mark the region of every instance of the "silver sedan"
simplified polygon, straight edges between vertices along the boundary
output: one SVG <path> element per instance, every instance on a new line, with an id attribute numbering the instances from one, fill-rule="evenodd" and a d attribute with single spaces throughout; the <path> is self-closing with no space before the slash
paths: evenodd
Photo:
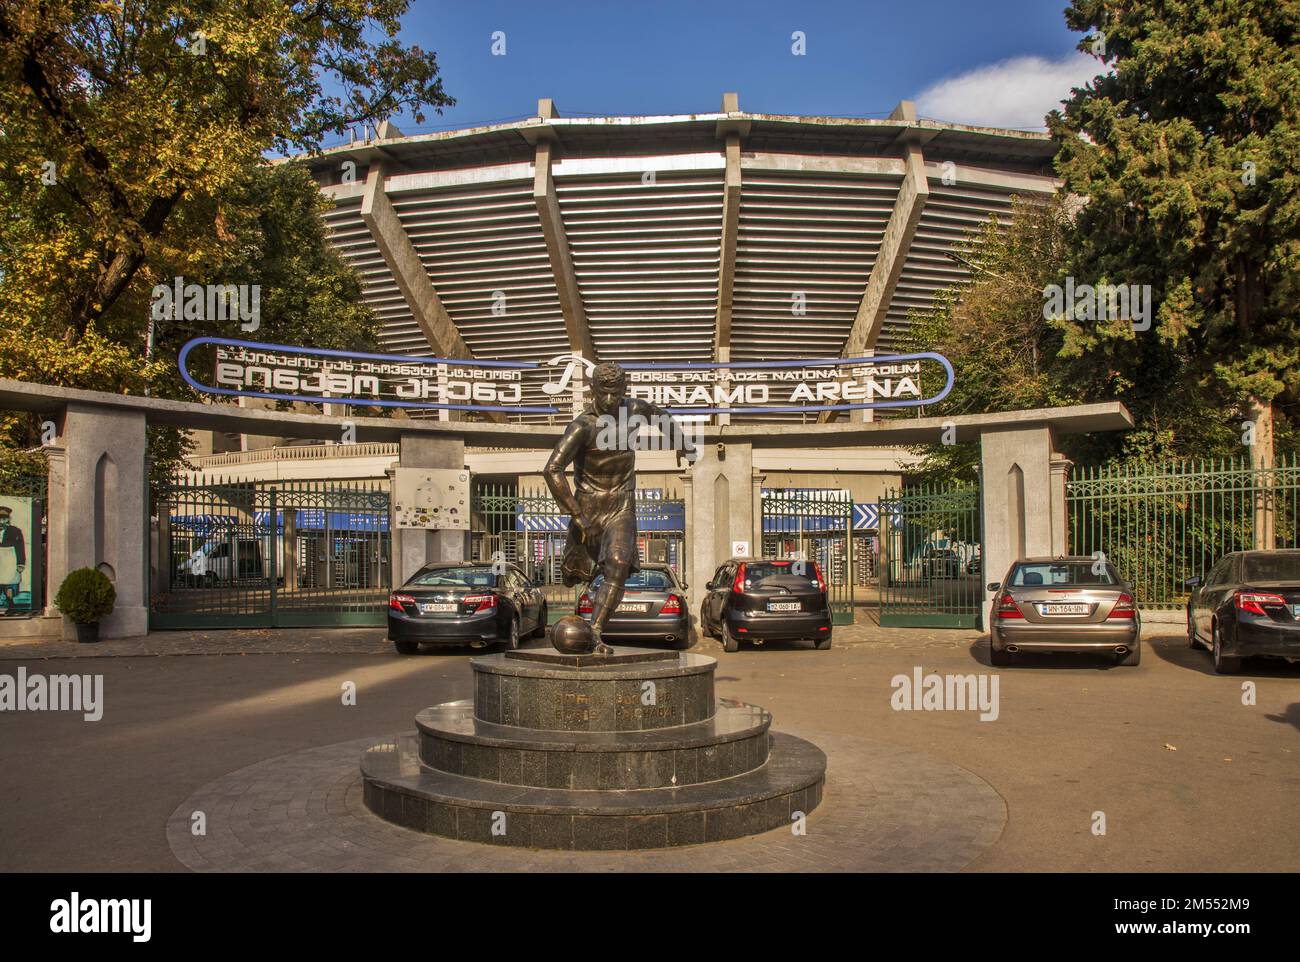
<path id="1" fill-rule="evenodd" d="M 1073 652 L 1112 656 L 1120 665 L 1133 666 L 1140 663 L 1140 622 L 1133 591 L 1110 563 L 1089 557 L 1023 558 L 1014 563 L 1002 582 L 988 584 L 989 590 L 996 593 L 990 628 L 992 664 L 1010 665 L 1018 653 L 1041 652 Z"/>

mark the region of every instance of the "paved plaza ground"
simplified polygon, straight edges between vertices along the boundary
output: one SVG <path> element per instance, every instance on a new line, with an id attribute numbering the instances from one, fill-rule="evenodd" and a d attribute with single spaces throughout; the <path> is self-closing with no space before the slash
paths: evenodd
<path id="1" fill-rule="evenodd" d="M 977 806 L 943 813 L 964 839 L 987 836 L 968 871 L 1300 870 L 1300 837 L 1294 832 L 1294 807 L 1300 788 L 1300 666 L 1249 661 L 1241 677 L 1216 676 L 1204 651 L 1189 651 L 1177 625 L 1147 625 L 1143 663 L 1134 669 L 1057 656 L 999 670 L 999 718 L 984 723 L 974 711 L 893 711 L 891 678 L 921 667 L 925 673 L 990 673 L 987 637 L 973 631 L 882 629 L 870 624 L 836 629 L 835 647 L 822 653 L 804 645 L 772 645 L 728 655 L 708 639 L 695 649 L 718 657 L 717 694 L 761 704 L 773 712 L 777 730 L 829 742 L 828 818 L 871 820 L 872 805 L 851 806 L 848 781 L 834 794 L 837 759 L 843 772 L 878 758 L 909 772 L 963 769 L 992 789 Z M 93 724 L 70 712 L 6 712 L 0 716 L 0 871 L 186 870 L 168 842 L 167 822 L 201 788 L 268 759 L 409 730 L 418 707 L 472 696 L 468 651 L 397 657 L 378 629 L 156 633 L 146 638 L 81 646 L 68 643 L 0 644 L 0 672 L 103 673 L 104 717 Z M 703 868 L 690 848 L 655 854 L 657 868 Z M 831 854 L 790 863 L 790 868 L 832 870 L 860 864 Z M 491 868 L 531 867 L 528 853 L 492 850 Z M 345 681 L 357 683 L 357 705 L 345 707 L 339 694 Z M 1105 812 L 1106 834 L 1093 835 L 1093 812 Z M 1242 685 L 1254 682 L 1257 703 L 1243 705 Z M 721 867 L 778 867 L 739 858 Z"/>

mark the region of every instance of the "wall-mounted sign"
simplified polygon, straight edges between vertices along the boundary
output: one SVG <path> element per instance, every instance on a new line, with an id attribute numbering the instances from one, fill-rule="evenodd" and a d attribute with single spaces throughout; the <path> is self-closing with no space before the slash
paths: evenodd
<path id="1" fill-rule="evenodd" d="M 750 543 L 747 541 L 732 541 L 731 552 L 732 557 L 746 558 L 750 556 Z"/>
<path id="2" fill-rule="evenodd" d="M 398 467 L 394 475 L 392 497 L 396 527 L 400 529 L 466 530 L 470 528 L 470 512 L 469 473 L 462 469 L 427 469 Z"/>
<path id="3" fill-rule="evenodd" d="M 178 359 L 181 374 L 192 387 L 204 393 L 335 404 L 516 413 L 562 414 L 570 409 L 566 402 L 594 365 L 577 354 L 562 354 L 542 362 L 443 359 L 336 351 L 201 336 L 184 344 Z M 940 402 L 953 388 L 953 367 L 943 355 L 928 353 L 779 361 L 681 364 L 621 362 L 628 376 L 628 392 L 680 415 L 795 413 L 918 406 Z M 191 364 L 213 373 L 196 377 Z"/>

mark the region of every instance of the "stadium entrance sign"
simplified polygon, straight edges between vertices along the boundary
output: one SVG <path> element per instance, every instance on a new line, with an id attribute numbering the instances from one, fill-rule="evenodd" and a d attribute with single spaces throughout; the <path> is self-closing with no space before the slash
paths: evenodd
<path id="1" fill-rule="evenodd" d="M 177 361 L 184 380 L 203 393 L 346 405 L 544 414 L 566 413 L 574 391 L 594 364 L 576 354 L 562 354 L 543 362 L 448 359 L 348 352 L 200 336 L 184 344 Z M 807 413 L 862 409 L 915 407 L 940 401 L 952 390 L 954 374 L 950 362 L 939 353 L 727 363 L 621 363 L 628 375 L 628 394 L 654 403 L 677 415 Z M 191 368 L 212 372 L 212 384 L 195 376 Z"/>

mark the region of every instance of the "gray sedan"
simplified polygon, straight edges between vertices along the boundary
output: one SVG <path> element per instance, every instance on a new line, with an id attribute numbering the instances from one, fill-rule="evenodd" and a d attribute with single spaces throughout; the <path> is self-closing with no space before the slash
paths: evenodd
<path id="1" fill-rule="evenodd" d="M 992 664 L 1009 665 L 1020 652 L 1074 652 L 1113 656 L 1119 665 L 1133 666 L 1140 663 L 1140 622 L 1132 589 L 1109 563 L 1088 557 L 1024 558 L 1014 563 L 1004 580 L 987 585 L 996 594 L 990 629 Z"/>
<path id="2" fill-rule="evenodd" d="M 607 623 L 602 636 L 606 641 L 665 641 L 681 649 L 690 647 L 690 618 L 684 585 L 679 582 L 675 573 L 669 566 L 661 564 L 643 564 L 640 570 L 629 575 L 621 603 Z M 598 575 L 578 599 L 577 613 L 586 620 L 591 621 L 593 610 L 593 598 L 603 579 Z"/>

